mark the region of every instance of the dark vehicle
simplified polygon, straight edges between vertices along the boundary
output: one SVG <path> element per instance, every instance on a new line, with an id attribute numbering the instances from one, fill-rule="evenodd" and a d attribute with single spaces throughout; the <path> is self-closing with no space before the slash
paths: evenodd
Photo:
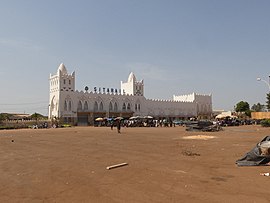
<path id="1" fill-rule="evenodd" d="M 181 126 L 185 123 L 181 120 L 174 120 L 173 123 L 175 125 Z"/>
<path id="2" fill-rule="evenodd" d="M 241 121 L 237 119 L 225 119 L 221 121 L 220 125 L 224 127 L 229 126 L 239 126 L 241 123 Z"/>
<path id="3" fill-rule="evenodd" d="M 193 123 L 189 125 L 186 125 L 186 131 L 196 131 L 211 132 L 218 131 L 222 130 L 221 126 L 220 126 L 217 124 L 213 124 L 213 122 L 209 121 L 199 121 L 196 123 L 193 122 Z"/>

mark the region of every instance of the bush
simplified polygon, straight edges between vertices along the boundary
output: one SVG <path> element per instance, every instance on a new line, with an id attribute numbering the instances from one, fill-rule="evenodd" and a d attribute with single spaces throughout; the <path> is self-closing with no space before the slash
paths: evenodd
<path id="1" fill-rule="evenodd" d="M 266 120 L 262 120 L 260 123 L 262 127 L 270 127 L 270 119 L 264 119 Z"/>

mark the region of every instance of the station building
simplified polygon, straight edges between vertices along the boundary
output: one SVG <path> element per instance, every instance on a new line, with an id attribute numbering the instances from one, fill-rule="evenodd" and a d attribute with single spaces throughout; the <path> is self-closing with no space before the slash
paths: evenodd
<path id="1" fill-rule="evenodd" d="M 133 116 L 151 116 L 156 119 L 167 119 L 172 120 L 179 119 L 200 118 L 207 119 L 211 117 L 212 113 L 212 94 L 206 95 L 192 93 L 187 95 L 173 96 L 172 100 L 147 99 L 144 95 L 144 81 L 136 79 L 135 74 L 131 72 L 126 82 L 121 82 L 121 89 L 107 88 L 101 88 L 95 87 L 93 91 L 91 91 L 86 87 L 84 91 L 79 91 L 75 89 L 75 71 L 69 74 L 63 62 L 58 68 L 57 73 L 54 75 L 50 74 L 49 83 L 50 90 L 49 99 L 49 119 L 59 119 L 65 123 L 70 123 L 76 125 L 94 125 L 95 119 L 99 117 L 110 117 L 108 118 L 117 117 L 129 118 Z"/>

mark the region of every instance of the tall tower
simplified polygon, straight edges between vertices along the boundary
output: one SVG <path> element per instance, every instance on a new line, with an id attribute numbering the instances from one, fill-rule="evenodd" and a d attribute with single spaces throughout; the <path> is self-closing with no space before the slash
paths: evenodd
<path id="1" fill-rule="evenodd" d="M 63 115 L 61 115 L 62 109 L 64 105 L 64 97 L 66 94 L 66 92 L 74 92 L 75 90 L 75 72 L 71 73 L 73 74 L 68 74 L 67 70 L 64 64 L 62 62 L 58 68 L 56 75 L 54 75 L 50 74 L 49 82 L 50 86 L 49 107 L 49 119 L 55 118 L 59 118 Z"/>
<path id="2" fill-rule="evenodd" d="M 125 83 L 121 81 L 121 89 L 122 93 L 133 95 L 142 96 L 144 96 L 144 82 L 143 80 L 139 81 L 137 81 L 135 76 L 133 72 L 131 72 L 128 78 L 128 81 L 126 82 Z"/>

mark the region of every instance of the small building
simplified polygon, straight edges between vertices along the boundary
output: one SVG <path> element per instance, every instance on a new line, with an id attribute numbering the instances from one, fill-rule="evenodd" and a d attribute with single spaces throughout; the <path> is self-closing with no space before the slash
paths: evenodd
<path id="1" fill-rule="evenodd" d="M 116 117 L 120 116 L 126 118 L 134 116 L 151 116 L 157 119 L 167 119 L 171 120 L 178 119 L 188 119 L 193 117 L 200 118 L 210 118 L 212 114 L 212 95 L 202 95 L 194 93 L 187 95 L 173 96 L 173 100 L 146 99 L 144 95 L 144 81 L 136 79 L 135 74 L 131 72 L 126 83 L 121 81 L 121 89 L 95 87 L 93 91 L 88 91 L 88 87 L 83 91 L 75 90 L 75 72 L 69 74 L 63 62 L 58 68 L 55 75 L 50 74 L 49 83 L 50 83 L 49 106 L 49 119 L 59 119 L 66 123 L 71 123 L 77 125 L 93 125 L 97 117 Z"/>

